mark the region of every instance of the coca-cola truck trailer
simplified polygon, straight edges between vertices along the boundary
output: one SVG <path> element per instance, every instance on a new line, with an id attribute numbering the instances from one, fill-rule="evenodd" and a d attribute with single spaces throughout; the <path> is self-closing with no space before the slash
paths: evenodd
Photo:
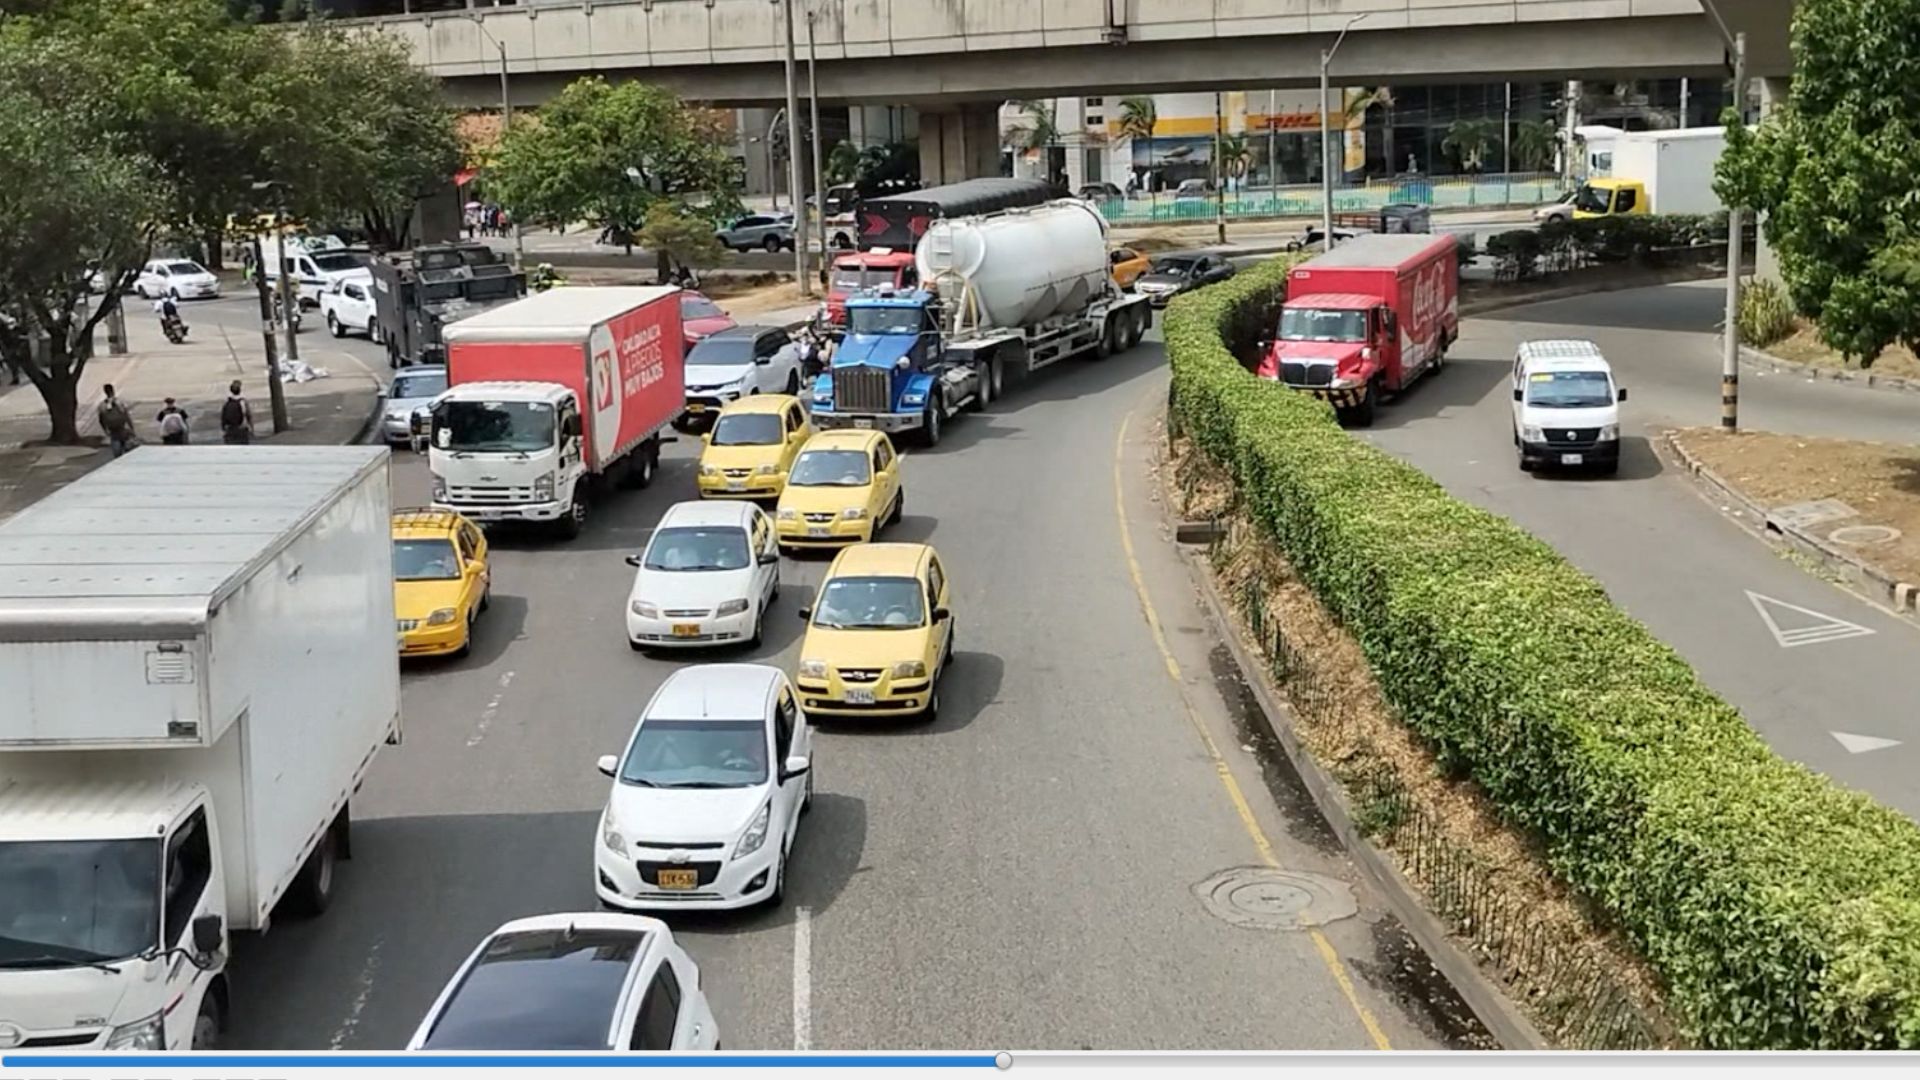
<path id="1" fill-rule="evenodd" d="M 546 291 L 457 323 L 447 330 L 449 390 L 434 401 L 429 449 L 434 503 L 482 522 L 521 521 L 550 524 L 567 537 L 577 536 L 601 487 L 614 478 L 645 487 L 657 471 L 662 431 L 684 408 L 684 347 L 677 287 L 571 287 Z"/>
<path id="2" fill-rule="evenodd" d="M 1343 424 L 1370 426 L 1378 400 L 1400 394 L 1423 374 L 1439 371 L 1458 332 L 1458 251 L 1451 235 L 1372 234 L 1356 237 L 1296 266 L 1289 274 L 1286 299 L 1273 338 L 1262 342 L 1258 374 L 1331 403 Z"/>

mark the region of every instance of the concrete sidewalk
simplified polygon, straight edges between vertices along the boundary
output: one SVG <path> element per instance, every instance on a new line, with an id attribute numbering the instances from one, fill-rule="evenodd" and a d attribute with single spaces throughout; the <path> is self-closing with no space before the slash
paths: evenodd
<path id="1" fill-rule="evenodd" d="M 198 443 L 219 441 L 219 412 L 230 382 L 238 378 L 255 416 L 256 440 L 290 444 L 340 444 L 358 441 L 377 417 L 383 389 L 375 374 L 353 355 L 328 346 L 323 335 L 301 334 L 301 360 L 329 375 L 303 383 L 285 382 L 290 428 L 273 436 L 266 374 L 259 334 L 240 334 L 209 322 L 192 323 L 192 340 L 180 346 L 167 344 L 152 316 L 135 311 L 128 318 L 130 352 L 123 356 L 107 355 L 104 329 L 99 333 L 95 357 L 88 362 L 80 382 L 78 415 L 82 446 L 46 446 L 50 425 L 44 400 L 33 386 L 5 387 L 0 396 L 0 520 L 111 459 L 96 417 L 103 385 L 111 383 L 134 417 L 136 435 L 144 446 L 160 444 L 156 414 L 169 395 L 189 414 L 191 438 Z"/>

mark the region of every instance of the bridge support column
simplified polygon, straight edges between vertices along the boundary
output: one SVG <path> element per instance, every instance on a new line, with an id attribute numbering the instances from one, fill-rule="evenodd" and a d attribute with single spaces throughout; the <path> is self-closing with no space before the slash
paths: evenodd
<path id="1" fill-rule="evenodd" d="M 1000 141 L 997 103 L 969 103 L 951 109 L 923 110 L 919 116 L 920 171 L 922 183 L 929 186 L 956 182 L 967 179 L 999 175 Z"/>
<path id="2" fill-rule="evenodd" d="M 1776 255 L 1765 234 L 1765 216 L 1761 214 L 1755 250 L 1755 278 L 1784 285 Z M 1762 121 L 1771 112 L 1785 103 L 1789 90 L 1789 80 L 1785 78 L 1764 78 L 1759 80 L 1761 104 L 1760 108 Z"/>

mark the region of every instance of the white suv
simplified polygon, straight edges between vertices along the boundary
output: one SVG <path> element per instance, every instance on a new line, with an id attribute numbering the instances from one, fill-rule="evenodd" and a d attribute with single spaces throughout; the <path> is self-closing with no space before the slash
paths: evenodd
<path id="1" fill-rule="evenodd" d="M 1619 465 L 1620 403 L 1627 399 L 1626 389 L 1618 387 L 1608 362 L 1595 343 L 1583 340 L 1541 340 L 1524 342 L 1518 350 L 1511 373 L 1512 427 L 1520 470 L 1531 471 L 1537 466 L 1593 468 L 1605 474 L 1615 474 Z"/>

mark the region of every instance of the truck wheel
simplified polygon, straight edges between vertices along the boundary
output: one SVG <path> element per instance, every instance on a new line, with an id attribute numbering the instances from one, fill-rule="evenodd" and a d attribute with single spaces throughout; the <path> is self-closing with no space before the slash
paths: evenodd
<path id="1" fill-rule="evenodd" d="M 1371 427 L 1375 418 L 1378 395 L 1378 386 L 1370 387 L 1368 394 L 1362 403 L 1351 411 L 1354 426 L 1365 428 Z"/>
<path id="2" fill-rule="evenodd" d="M 630 478 L 634 487 L 643 489 L 649 487 L 656 477 L 659 458 L 659 444 L 650 440 L 638 450 L 636 459 L 631 467 Z"/>
<path id="3" fill-rule="evenodd" d="M 324 913 L 331 901 L 337 857 L 335 828 L 331 825 L 320 838 L 319 843 L 294 880 L 284 901 L 298 915 L 314 917 Z"/>
<path id="4" fill-rule="evenodd" d="M 1003 393 L 1004 365 L 1002 359 L 996 354 L 989 360 L 984 384 L 989 390 L 989 403 L 1002 397 Z"/>
<path id="5" fill-rule="evenodd" d="M 223 1012 L 215 990 L 210 987 L 202 1001 L 191 1032 L 190 1049 L 196 1052 L 219 1050 L 220 1037 L 225 1025 Z"/>
<path id="6" fill-rule="evenodd" d="M 589 508 L 584 495 L 576 491 L 568 514 L 557 521 L 557 530 L 560 537 L 564 540 L 576 539 L 582 532 L 589 515 Z"/>
<path id="7" fill-rule="evenodd" d="M 929 402 L 924 413 L 920 440 L 923 446 L 931 448 L 937 445 L 940 440 L 944 411 L 937 393 Z"/>
<path id="8" fill-rule="evenodd" d="M 852 249 L 854 245 L 851 239 L 845 232 L 840 233 L 836 233 L 833 239 L 833 246 L 839 250 L 848 250 Z"/>
<path id="9" fill-rule="evenodd" d="M 1095 359 L 1102 360 L 1107 358 L 1115 351 L 1116 327 L 1116 320 L 1110 313 L 1103 325 L 1101 333 L 1095 348 Z"/>
<path id="10" fill-rule="evenodd" d="M 1151 325 L 1151 309 L 1144 304 L 1135 304 L 1134 308 L 1133 325 L 1130 335 L 1128 349 L 1136 346 L 1143 340 Z"/>

